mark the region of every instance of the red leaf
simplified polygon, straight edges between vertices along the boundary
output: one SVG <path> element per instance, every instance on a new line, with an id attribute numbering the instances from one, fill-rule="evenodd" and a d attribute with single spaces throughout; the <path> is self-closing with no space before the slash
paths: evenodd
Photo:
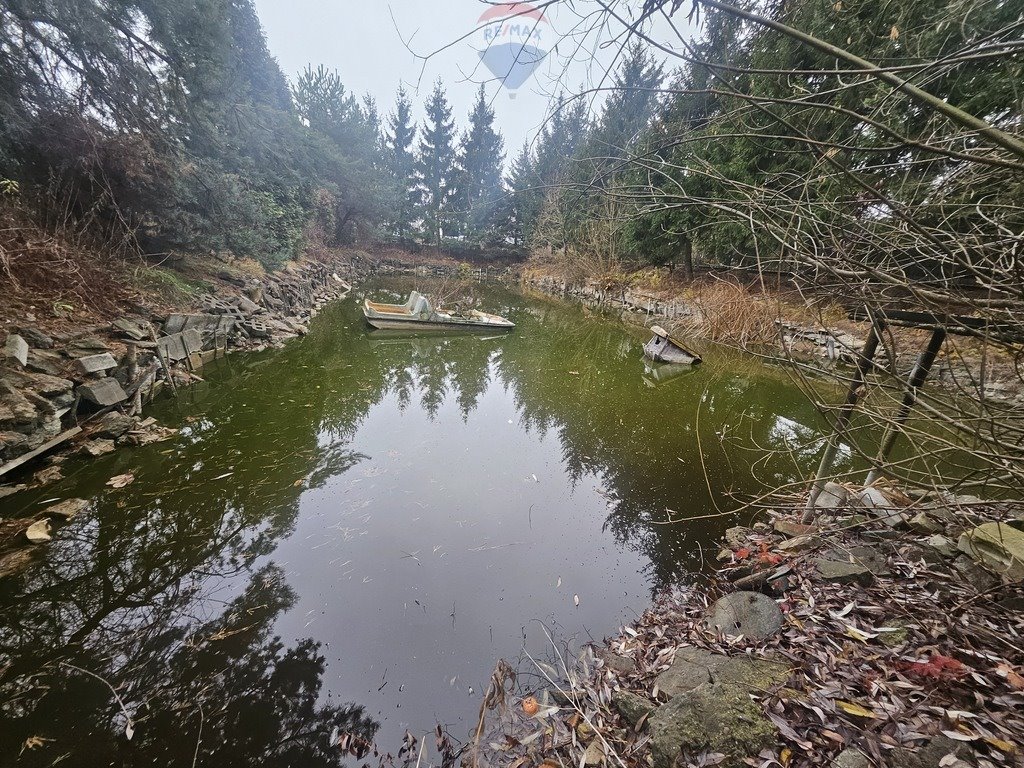
<path id="1" fill-rule="evenodd" d="M 953 658 L 939 654 L 934 654 L 928 662 L 914 662 L 900 663 L 900 667 L 908 676 L 941 680 L 947 680 L 956 679 L 966 674 L 970 670 L 967 666 Z"/>

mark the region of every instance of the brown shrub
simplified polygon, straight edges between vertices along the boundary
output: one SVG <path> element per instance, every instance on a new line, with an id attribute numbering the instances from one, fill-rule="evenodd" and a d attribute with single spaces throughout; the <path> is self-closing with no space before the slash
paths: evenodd
<path id="1" fill-rule="evenodd" d="M 744 348 L 767 345 L 777 343 L 779 338 L 776 321 L 779 316 L 777 303 L 763 297 L 754 295 L 745 287 L 733 281 L 716 280 L 709 283 L 700 283 L 693 286 L 690 302 L 696 311 L 689 321 L 694 334 L 718 342 Z"/>

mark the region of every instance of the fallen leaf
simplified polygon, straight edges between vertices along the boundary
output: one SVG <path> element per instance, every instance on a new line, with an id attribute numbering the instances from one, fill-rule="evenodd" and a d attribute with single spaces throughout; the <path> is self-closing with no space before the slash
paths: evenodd
<path id="1" fill-rule="evenodd" d="M 1005 679 L 1010 686 L 1017 690 L 1024 690 L 1024 677 L 1015 671 L 1012 667 L 1005 663 L 1001 663 L 996 668 L 996 673 Z"/>
<path id="2" fill-rule="evenodd" d="M 133 473 L 124 473 L 110 478 L 107 482 L 106 485 L 115 489 L 124 487 L 132 483 L 136 479 Z"/>
<path id="3" fill-rule="evenodd" d="M 861 642 L 866 642 L 871 639 L 878 637 L 877 633 L 869 633 L 859 629 L 851 625 L 846 625 L 845 634 L 848 636 Z"/>
<path id="4" fill-rule="evenodd" d="M 872 711 L 856 703 L 842 700 L 835 702 L 839 708 L 846 713 L 854 716 L 868 718 L 877 718 L 877 715 Z"/>
<path id="5" fill-rule="evenodd" d="M 21 753 L 22 753 L 26 750 L 32 750 L 44 746 L 46 742 L 50 742 L 54 741 L 53 739 L 37 736 L 29 736 L 23 743 Z"/>
<path id="6" fill-rule="evenodd" d="M 985 737 L 984 741 L 990 745 L 1003 752 L 1009 754 L 1015 754 L 1017 750 L 1015 745 L 1010 742 L 992 737 Z"/>
<path id="7" fill-rule="evenodd" d="M 942 733 L 953 740 L 962 741 L 973 741 L 980 738 L 978 734 L 968 731 L 967 732 L 963 731 L 943 730 Z"/>
<path id="8" fill-rule="evenodd" d="M 36 522 L 29 526 L 25 531 L 25 535 L 28 540 L 33 543 L 43 543 L 51 540 L 51 530 L 49 520 L 44 519 Z"/>

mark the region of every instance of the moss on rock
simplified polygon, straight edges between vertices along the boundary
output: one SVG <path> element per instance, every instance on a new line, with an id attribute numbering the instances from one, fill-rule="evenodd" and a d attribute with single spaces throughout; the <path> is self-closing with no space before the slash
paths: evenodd
<path id="1" fill-rule="evenodd" d="M 776 742 L 776 729 L 742 687 L 731 685 L 706 685 L 674 698 L 656 710 L 649 719 L 655 768 L 672 768 L 680 753 L 693 754 L 705 751 L 718 752 L 726 755 L 723 768 L 741 768 L 745 757 L 753 756 Z"/>

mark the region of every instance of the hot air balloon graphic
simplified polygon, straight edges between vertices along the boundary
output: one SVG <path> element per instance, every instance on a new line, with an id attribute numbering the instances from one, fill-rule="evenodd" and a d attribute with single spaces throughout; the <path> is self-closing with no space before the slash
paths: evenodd
<path id="1" fill-rule="evenodd" d="M 523 85 L 545 57 L 544 39 L 550 30 L 550 25 L 542 11 L 527 3 L 506 3 L 492 6 L 481 15 L 478 21 L 478 39 L 481 45 L 479 52 L 482 62 L 501 82 L 514 99 L 516 89 Z"/>

